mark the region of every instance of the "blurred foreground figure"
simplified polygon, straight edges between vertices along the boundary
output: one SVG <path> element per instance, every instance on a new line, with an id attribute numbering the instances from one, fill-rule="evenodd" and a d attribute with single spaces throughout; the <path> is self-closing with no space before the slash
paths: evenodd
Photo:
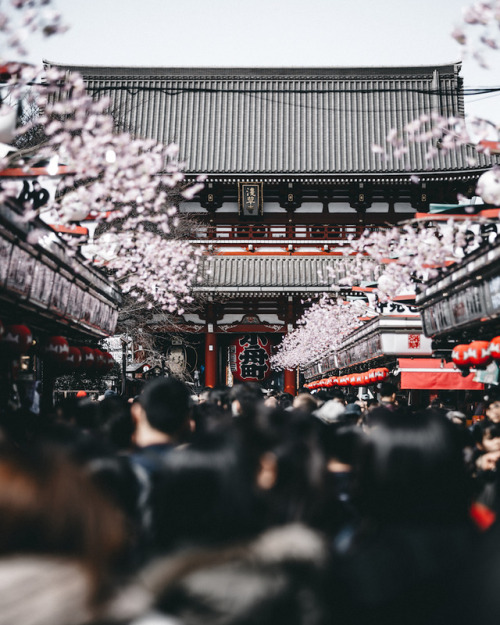
<path id="1" fill-rule="evenodd" d="M 98 491 L 87 477 L 63 455 L 52 448 L 31 448 L 24 452 L 4 445 L 0 450 L 0 625 L 77 625 L 94 620 L 110 595 L 124 545 L 123 517 Z"/>
<path id="2" fill-rule="evenodd" d="M 374 624 L 437 625 L 461 623 L 466 592 L 463 584 L 477 536 L 468 516 L 469 492 L 462 454 L 461 440 L 454 425 L 443 416 L 430 411 L 417 415 L 401 415 L 388 410 L 378 416 L 377 427 L 373 428 L 362 445 L 354 468 L 358 485 L 357 501 L 362 520 L 347 549 L 335 557 L 333 586 L 334 602 L 338 617 L 337 623 L 357 625 Z"/>

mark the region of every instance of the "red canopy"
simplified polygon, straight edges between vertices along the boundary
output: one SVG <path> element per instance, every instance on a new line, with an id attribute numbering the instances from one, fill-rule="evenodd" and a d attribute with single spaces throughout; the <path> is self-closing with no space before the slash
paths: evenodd
<path id="1" fill-rule="evenodd" d="M 461 372 L 454 367 L 453 363 L 446 363 L 440 359 L 426 358 L 400 358 L 398 362 L 401 373 L 401 389 L 447 390 L 484 390 L 484 384 L 473 381 L 474 374 L 472 373 L 466 377 L 462 377 Z"/>

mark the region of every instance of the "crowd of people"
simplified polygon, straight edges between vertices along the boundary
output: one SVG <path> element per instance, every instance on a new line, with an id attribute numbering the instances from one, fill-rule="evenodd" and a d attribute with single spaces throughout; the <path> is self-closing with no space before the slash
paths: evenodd
<path id="1" fill-rule="evenodd" d="M 376 397 L 368 400 L 334 391 L 311 394 L 266 394 L 254 383 L 206 390 L 196 402 L 183 382 L 171 377 L 150 381 L 139 395 L 129 400 L 110 392 L 98 402 L 82 396 L 64 400 L 49 413 L 0 412 L 0 625 L 357 625 L 494 623 L 500 618 L 500 533 L 497 520 L 500 504 L 500 481 L 496 473 L 500 454 L 500 397 L 485 397 L 483 420 L 469 427 L 466 416 L 451 406 L 434 405 L 416 412 L 397 399 L 395 386 L 381 383 Z"/>

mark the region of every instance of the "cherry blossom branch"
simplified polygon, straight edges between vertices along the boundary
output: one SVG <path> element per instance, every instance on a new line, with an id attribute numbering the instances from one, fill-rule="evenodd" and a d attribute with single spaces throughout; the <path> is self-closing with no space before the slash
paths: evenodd
<path id="1" fill-rule="evenodd" d="M 33 157 L 49 162 L 48 172 L 55 174 L 62 163 L 71 173 L 62 177 L 55 197 L 43 209 L 48 221 L 60 224 L 72 224 L 88 217 L 91 213 L 94 220 L 106 225 L 88 248 L 94 261 L 105 265 L 112 272 L 124 291 L 145 302 L 151 297 L 165 310 L 182 312 L 185 304 L 191 301 L 190 289 L 196 277 L 197 261 L 201 253 L 186 242 L 176 240 L 179 200 L 192 198 L 203 186 L 203 176 L 194 184 L 187 184 L 176 145 L 165 146 L 152 140 L 136 139 L 126 133 L 117 134 L 107 98 L 95 101 L 86 93 L 83 78 L 77 73 L 66 74 L 54 68 L 39 68 L 10 64 L 11 79 L 4 88 L 11 102 L 19 101 L 29 90 L 42 114 L 36 119 L 20 128 L 17 134 L 22 137 L 31 131 L 34 124 L 40 126 L 43 141 L 35 147 Z M 14 13 L 22 25 L 15 31 L 15 20 L 0 11 L 0 30 L 7 38 L 7 43 L 14 52 L 24 54 L 23 43 L 28 35 L 38 32 L 48 36 L 65 31 L 60 15 L 49 7 L 50 0 L 13 0 Z M 23 150 L 0 160 L 0 167 L 15 166 L 27 167 L 29 150 Z M 11 185 L 3 182 L 0 200 L 5 200 L 12 192 Z M 28 221 L 41 213 L 26 206 L 24 218 Z"/>
<path id="2" fill-rule="evenodd" d="M 361 324 L 360 318 L 368 310 L 363 302 L 348 302 L 325 294 L 306 311 L 297 323 L 298 327 L 285 336 L 277 351 L 271 358 L 271 365 L 275 370 L 292 369 L 298 366 L 304 366 L 325 353 L 337 350 L 340 346 L 343 338 Z"/>

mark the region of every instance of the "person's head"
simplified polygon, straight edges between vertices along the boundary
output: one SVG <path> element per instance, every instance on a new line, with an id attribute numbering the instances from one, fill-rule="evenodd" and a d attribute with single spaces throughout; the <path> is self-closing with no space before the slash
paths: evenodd
<path id="1" fill-rule="evenodd" d="M 246 430 L 247 441 L 252 448 L 259 468 L 256 481 L 262 501 L 271 523 L 279 523 L 299 521 L 308 522 L 315 514 L 319 496 L 324 485 L 325 464 L 318 440 L 318 421 L 310 415 L 296 410 L 260 410 L 252 430 Z"/>
<path id="2" fill-rule="evenodd" d="M 466 416 L 463 412 L 456 410 L 448 410 L 446 413 L 446 417 L 453 423 L 456 425 L 465 427 L 466 425 Z"/>
<path id="3" fill-rule="evenodd" d="M 34 447 L 24 451 L 12 448 L 5 448 L 0 451 L 0 556 L 24 555 L 58 557 L 78 562 L 88 572 L 96 594 L 122 555 L 125 542 L 123 515 L 101 494 L 88 477 L 59 450 L 51 447 Z"/>
<path id="4" fill-rule="evenodd" d="M 256 462 L 250 461 L 238 436 L 233 430 L 207 432 L 196 437 L 189 446 L 171 451 L 165 458 L 153 494 L 153 517 L 157 547 L 162 551 L 202 544 L 217 544 L 244 537 L 254 528 L 257 518 L 253 504 L 254 500 L 256 473 Z"/>
<path id="5" fill-rule="evenodd" d="M 135 428 L 130 409 L 130 405 L 126 399 L 115 394 L 104 398 L 98 405 L 97 411 L 100 435 L 112 445 L 116 450 L 126 450 L 131 448 L 132 444 L 132 439 Z"/>
<path id="6" fill-rule="evenodd" d="M 395 403 L 396 397 L 397 389 L 395 385 L 389 382 L 385 382 L 380 384 L 379 391 L 380 402 L 381 401 L 385 403 Z"/>
<path id="7" fill-rule="evenodd" d="M 479 447 L 486 452 L 493 452 L 500 451 L 500 424 L 494 423 L 488 420 L 484 420 L 478 424 L 478 429 L 480 433 L 480 441 L 478 441 Z"/>
<path id="8" fill-rule="evenodd" d="M 335 400 L 329 400 L 322 404 L 318 409 L 314 410 L 312 414 L 316 417 L 322 421 L 326 423 L 337 423 L 344 418 L 343 417 L 345 410 L 345 405 Z"/>
<path id="9" fill-rule="evenodd" d="M 294 397 L 290 393 L 284 392 L 280 394 L 279 401 L 279 407 L 283 408 L 284 409 L 291 408 L 292 406 Z"/>
<path id="10" fill-rule="evenodd" d="M 216 387 L 209 389 L 208 394 L 206 401 L 207 403 L 214 404 L 225 410 L 230 407 L 229 396 L 229 387 Z"/>
<path id="11" fill-rule="evenodd" d="M 176 378 L 170 377 L 168 378 L 158 378 L 148 383 L 140 395 L 137 402 L 142 409 L 145 417 L 150 427 L 159 432 L 175 437 L 188 426 L 190 405 L 190 393 L 186 385 Z"/>
<path id="12" fill-rule="evenodd" d="M 380 406 L 380 405 L 379 401 L 375 398 L 371 398 L 367 400 L 367 411 L 369 411 L 369 412 Z"/>
<path id="13" fill-rule="evenodd" d="M 342 416 L 344 421 L 349 424 L 355 425 L 361 417 L 363 412 L 361 406 L 357 402 L 346 405 Z"/>
<path id="14" fill-rule="evenodd" d="M 411 414 L 399 415 L 385 409 L 379 416 L 377 424 L 365 438 L 360 451 L 358 468 L 360 490 L 359 495 L 364 514 L 369 518 L 384 522 L 442 522 L 467 519 L 468 492 L 459 431 L 445 416 L 430 410 L 416 415 Z"/>
<path id="15" fill-rule="evenodd" d="M 312 414 L 318 407 L 317 400 L 308 393 L 301 393 L 293 399 L 293 403 L 292 405 L 294 409 L 299 410 L 308 414 Z"/>
<path id="16" fill-rule="evenodd" d="M 488 398 L 485 402 L 484 409 L 486 418 L 495 423 L 500 423 L 500 397 L 493 396 Z"/>
<path id="17" fill-rule="evenodd" d="M 231 388 L 229 396 L 233 416 L 248 418 L 253 419 L 264 400 L 263 393 L 261 387 L 255 383 L 247 382 L 245 383 L 238 384 Z"/>

